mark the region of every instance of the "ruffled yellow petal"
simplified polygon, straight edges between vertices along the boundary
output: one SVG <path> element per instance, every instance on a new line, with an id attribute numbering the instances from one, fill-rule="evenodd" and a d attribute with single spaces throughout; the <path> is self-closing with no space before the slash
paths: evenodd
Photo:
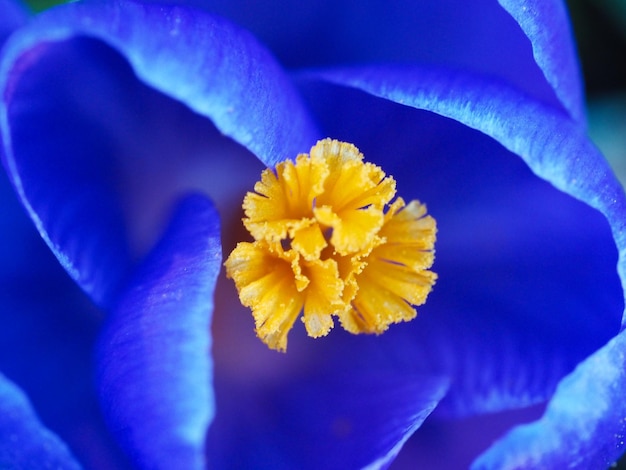
<path id="1" fill-rule="evenodd" d="M 318 206 L 331 204 L 339 212 L 346 210 L 356 210 L 372 205 L 380 210 L 395 196 L 395 180 L 389 177 L 385 177 L 385 173 L 377 166 L 357 160 L 350 160 L 345 162 L 335 162 L 329 161 L 330 174 L 325 182 L 324 191 L 317 200 Z"/>
<path id="2" fill-rule="evenodd" d="M 227 275 L 234 280 L 242 304 L 251 308 L 257 334 L 271 349 L 286 350 L 288 333 L 300 314 L 309 337 L 326 336 L 334 324 L 333 316 L 337 316 L 345 329 L 354 333 L 381 333 L 394 323 L 410 320 L 416 315 L 414 307 L 425 301 L 437 277 L 429 269 L 433 263 L 436 226 L 434 219 L 426 214 L 426 208 L 415 200 L 407 205 L 399 198 L 388 207 L 395 194 L 395 181 L 374 164 L 363 162 L 363 156 L 354 145 L 329 139 L 317 143 L 310 152 L 278 164 L 275 170 L 265 170 L 255 188 L 244 199 L 244 224 L 256 241 L 238 244 L 225 263 Z"/>
<path id="3" fill-rule="evenodd" d="M 339 316 L 343 328 L 354 334 L 365 333 L 373 333 L 380 334 L 387 330 L 391 324 L 413 319 L 416 315 L 416 310 L 399 296 L 389 290 L 387 285 L 367 275 L 363 275 L 358 279 L 359 290 L 351 304 L 351 308 Z"/>
<path id="4" fill-rule="evenodd" d="M 337 256 L 334 258 L 337 262 L 339 270 L 339 277 L 343 280 L 344 286 L 342 297 L 343 301 L 348 309 L 350 307 L 350 303 L 354 298 L 359 289 L 356 279 L 357 275 L 361 273 L 367 264 L 367 261 L 363 260 L 364 256 L 357 256 Z"/>
<path id="5" fill-rule="evenodd" d="M 311 151 L 311 157 L 320 159 L 325 157 L 329 170 L 329 175 L 326 179 L 323 193 L 316 198 L 315 216 L 320 223 L 333 228 L 331 242 L 338 254 L 345 255 L 366 249 L 382 226 L 384 216 L 383 209 L 395 194 L 395 180 L 390 177 L 385 177 L 385 173 L 377 166 L 369 163 L 364 163 L 362 154 L 353 145 L 327 139 L 319 142 Z"/>
<path id="6" fill-rule="evenodd" d="M 432 288 L 437 277 L 435 274 L 427 270 L 415 270 L 408 266 L 399 264 L 378 258 L 378 253 L 374 252 L 368 261 L 366 270 L 364 270 L 364 275 L 372 281 L 383 287 L 390 292 L 400 297 L 412 305 L 422 305 L 425 301 Z M 361 286 L 363 279 L 359 278 L 356 282 Z M 365 293 L 364 290 L 360 288 L 360 292 Z"/>
<path id="7" fill-rule="evenodd" d="M 382 243 L 375 246 L 365 260 L 365 266 L 360 273 L 355 275 L 355 282 L 359 288 L 351 303 L 352 308 L 340 316 L 342 326 L 350 332 L 380 333 L 386 330 L 390 324 L 413 319 L 417 313 L 412 306 L 423 305 L 437 278 L 436 274 L 428 270 L 432 265 L 434 260 L 433 248 L 436 235 L 436 224 L 433 218 L 426 215 L 426 207 L 414 200 L 404 208 L 404 201 L 398 199 L 391 207 L 385 218 L 385 223 L 380 232 Z"/>
<path id="8" fill-rule="evenodd" d="M 320 226 L 316 222 L 309 225 L 293 231 L 291 234 L 291 247 L 304 257 L 304 259 L 311 261 L 320 258 L 322 250 L 328 245 Z"/>
<path id="9" fill-rule="evenodd" d="M 302 319 L 305 324 L 308 335 L 315 338 L 327 335 L 334 324 L 331 315 L 346 308 L 346 306 L 342 300 L 343 283 L 338 275 L 338 268 L 336 263 L 333 259 L 329 259 L 322 261 L 317 261 L 307 264 L 305 270 L 306 275 L 311 281 L 310 287 L 306 291 L 306 297 L 304 305 L 304 310 Z"/>
<path id="10" fill-rule="evenodd" d="M 239 298 L 243 305 L 251 308 L 255 324 L 257 334 L 261 340 L 273 349 L 284 351 L 287 345 L 287 334 L 300 314 L 304 300 L 304 294 L 298 288 L 296 284 L 296 277 L 290 260 L 279 257 L 277 253 L 272 251 L 267 244 L 260 242 L 253 243 L 239 243 L 230 255 L 225 264 L 228 277 L 233 279 L 239 292 Z M 300 282 L 304 277 L 300 276 Z"/>
<path id="11" fill-rule="evenodd" d="M 325 336 L 334 325 L 331 315 L 347 307 L 342 299 L 343 283 L 339 277 L 337 263 L 331 259 L 306 262 L 293 250 L 284 251 L 280 245 L 272 246 L 262 241 L 251 243 L 239 243 L 225 263 L 227 275 L 234 280 L 242 304 L 251 308 L 255 324 L 256 332 L 260 339 L 271 348 L 281 351 L 286 350 L 288 333 L 303 309 L 303 319 L 308 334 L 312 337 Z"/>
<path id="12" fill-rule="evenodd" d="M 432 217 L 427 215 L 427 211 L 426 206 L 415 200 L 411 201 L 406 207 L 402 198 L 398 198 L 391 206 L 386 216 L 385 226 L 380 230 L 380 235 L 388 239 L 388 243 L 405 243 L 420 249 L 427 250 L 432 250 L 436 239 L 436 222 Z"/>
<path id="13" fill-rule="evenodd" d="M 315 198 L 322 193 L 325 180 L 329 174 L 328 166 L 323 162 L 313 161 L 305 154 L 297 156 L 295 163 L 289 160 L 278 164 L 275 172 L 270 169 L 263 170 L 261 181 L 255 184 L 254 193 L 250 192 L 244 197 L 243 207 L 245 215 L 244 224 L 255 239 L 269 239 L 276 241 L 286 237 L 289 231 L 301 227 L 301 222 L 313 216 L 313 205 Z"/>
<path id="14" fill-rule="evenodd" d="M 325 206 L 320 208 L 316 208 L 314 212 L 317 219 L 321 224 L 331 227 L 332 231 L 330 241 L 336 252 L 342 255 L 346 255 L 369 249 L 375 239 L 378 232 L 382 226 L 384 219 L 384 215 L 382 211 L 372 206 L 365 209 L 344 211 L 340 214 L 334 212 L 330 206 Z"/>

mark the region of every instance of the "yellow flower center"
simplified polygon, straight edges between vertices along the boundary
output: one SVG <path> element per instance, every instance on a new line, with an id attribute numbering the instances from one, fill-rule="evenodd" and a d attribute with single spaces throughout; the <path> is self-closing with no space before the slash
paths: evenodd
<path id="1" fill-rule="evenodd" d="M 413 319 L 416 315 L 414 306 L 424 304 L 437 276 L 427 269 L 433 265 L 437 223 L 426 212 L 426 207 L 415 200 L 406 205 L 400 197 L 390 204 L 395 194 L 395 181 L 374 164 L 363 162 L 363 156 L 353 144 L 326 139 L 317 143 L 308 154 L 298 155 L 295 161 L 287 160 L 278 164 L 275 170 L 265 169 L 255 187 L 244 198 L 244 224 L 255 241 L 239 243 L 225 262 L 227 276 L 235 281 L 241 303 L 252 309 L 257 336 L 272 349 L 286 351 L 288 333 L 301 313 L 308 335 L 315 338 L 327 335 L 334 324 L 333 316 L 338 317 L 342 327 L 352 333 L 383 333 L 391 324 Z"/>

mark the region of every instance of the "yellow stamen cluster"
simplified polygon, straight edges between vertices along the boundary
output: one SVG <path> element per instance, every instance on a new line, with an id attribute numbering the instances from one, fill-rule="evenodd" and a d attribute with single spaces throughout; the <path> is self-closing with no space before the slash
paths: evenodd
<path id="1" fill-rule="evenodd" d="M 345 329 L 353 333 L 383 333 L 391 324 L 412 319 L 417 315 L 413 306 L 424 304 L 437 276 L 429 270 L 434 260 L 435 220 L 426 214 L 426 207 L 415 200 L 406 205 L 400 197 L 390 203 L 395 194 L 395 181 L 374 164 L 364 162 L 362 154 L 352 144 L 326 139 L 317 143 L 308 154 L 298 155 L 295 161 L 287 160 L 262 173 L 261 179 L 244 199 L 244 224 L 255 240 L 239 243 L 225 263 L 227 275 L 235 281 L 242 304 L 252 309 L 257 334 L 271 349 L 286 351 L 288 333 L 301 313 L 308 335 L 312 337 L 326 336 L 334 324 L 332 316 L 337 316 Z"/>

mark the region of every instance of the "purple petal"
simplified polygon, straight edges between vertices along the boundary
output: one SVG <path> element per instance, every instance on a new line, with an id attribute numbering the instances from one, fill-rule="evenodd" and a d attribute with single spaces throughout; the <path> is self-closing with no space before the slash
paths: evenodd
<path id="1" fill-rule="evenodd" d="M 102 335 L 98 358 L 100 368 L 99 385 L 104 412 L 115 435 L 137 465 L 143 468 L 204 468 L 204 442 L 206 430 L 213 417 L 212 366 L 210 355 L 210 320 L 213 309 L 213 292 L 221 264 L 221 248 L 217 213 L 209 201 L 202 196 L 194 195 L 182 200 L 162 240 L 140 267 Z"/>
<path id="2" fill-rule="evenodd" d="M 332 468 L 387 468 L 407 440 L 433 410 L 446 391 L 449 383 L 444 379 L 422 376 L 403 376 L 377 371 L 373 373 L 367 369 L 351 367 L 341 371 L 337 370 L 327 373 L 296 374 L 288 383 L 274 383 L 251 394 L 244 389 L 231 389 L 220 401 L 220 412 L 210 433 L 209 446 L 210 455 L 224 460 L 216 460 L 215 468 L 224 468 L 232 464 L 240 468 L 305 469 Z M 225 423 L 236 421 L 240 422 L 230 429 Z"/>
<path id="3" fill-rule="evenodd" d="M 69 470 L 81 468 L 65 444 L 55 435 L 42 425 L 23 392 L 1 374 L 0 376 L 0 467 L 9 469 L 56 469 L 60 468 Z"/>
<path id="4" fill-rule="evenodd" d="M 417 468 L 468 469 L 475 458 L 492 444 L 507 431 L 516 425 L 538 419 L 545 408 L 541 405 L 532 407 L 493 414 L 489 413 L 461 419 L 438 419 L 438 414 L 436 410 L 406 444 L 391 468 L 395 470 Z"/>
<path id="5" fill-rule="evenodd" d="M 392 462 L 406 441 L 430 414 L 444 395 L 448 387 L 448 381 L 429 377 L 397 377 L 349 369 L 339 376 L 326 376 L 316 381 L 301 380 L 296 386 L 282 391 L 284 402 L 292 407 L 281 414 L 290 418 L 280 425 L 286 436 L 286 447 L 295 457 L 295 467 L 312 469 L 333 466 L 337 468 L 363 468 L 374 469 L 385 468 Z M 286 400 L 288 393 L 294 393 L 300 400 Z"/>
<path id="6" fill-rule="evenodd" d="M 498 0 L 503 8 L 508 11 L 518 23 L 530 40 L 533 47 L 533 54 L 536 61 L 561 102 L 572 118 L 584 125 L 586 121 L 582 75 L 576 53 L 575 43 L 565 4 L 562 0 Z"/>
<path id="7" fill-rule="evenodd" d="M 624 367 L 626 344 L 626 333 L 622 332 L 600 350 L 578 366 L 575 371 L 561 382 L 543 417 L 537 421 L 530 424 L 516 427 L 475 461 L 472 468 L 479 469 L 565 468 L 588 469 L 603 469 L 611 467 L 623 452 L 626 433 L 626 405 L 623 392 L 626 388 L 626 374 Z"/>

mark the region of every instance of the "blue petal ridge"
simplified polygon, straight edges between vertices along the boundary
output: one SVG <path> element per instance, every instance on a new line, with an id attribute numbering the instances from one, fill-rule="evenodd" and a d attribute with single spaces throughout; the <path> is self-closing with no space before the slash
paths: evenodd
<path id="1" fill-rule="evenodd" d="M 144 468 L 204 468 L 204 435 L 214 415 L 212 375 L 210 324 L 213 307 L 213 292 L 221 264 L 221 246 L 217 213 L 212 204 L 203 196 L 194 194 L 182 200 L 160 242 L 139 268 L 103 333 L 98 353 L 100 394 L 105 416 L 118 439 L 134 461 Z"/>
<path id="2" fill-rule="evenodd" d="M 605 469 L 611 466 L 624 451 L 626 435 L 626 403 L 623 398 L 623 392 L 626 388 L 626 372 L 623 367 L 626 356 L 626 330 L 614 338 L 605 346 L 578 366 L 576 370 L 561 382 L 543 417 L 536 422 L 516 427 L 496 443 L 475 461 L 472 468 L 479 469 L 564 468 L 587 469 Z"/>
<path id="3" fill-rule="evenodd" d="M 72 470 L 77 470 L 81 467 L 74 458 L 67 447 L 60 439 L 41 424 L 24 393 L 0 373 L 0 467 L 6 469 L 34 469 L 51 470 L 55 469 Z"/>
<path id="4" fill-rule="evenodd" d="M 86 119 L 80 120 L 80 108 L 73 116 L 81 127 L 77 146 L 72 143 L 75 121 L 65 129 L 60 121 L 54 121 L 54 111 L 62 84 L 50 84 L 50 90 L 40 84 L 46 79 L 45 68 L 39 69 L 41 63 L 55 63 L 56 53 L 62 57 L 86 37 L 103 46 L 115 49 L 129 64 L 141 81 L 211 120 L 220 131 L 248 149 L 268 166 L 309 149 L 319 137 L 316 128 L 291 81 L 271 55 L 251 35 L 223 20 L 191 8 L 127 2 L 66 4 L 42 13 L 12 35 L 5 46 L 0 69 L 0 85 L 3 95 L 0 105 L 0 129 L 2 136 L 4 162 L 17 193 L 43 238 L 73 279 L 101 306 L 107 309 L 115 302 L 119 288 L 132 266 L 120 202 L 115 198 L 122 183 L 106 150 L 115 143 L 96 133 L 101 129 L 87 128 Z M 53 166 L 55 152 L 70 152 L 63 162 L 82 162 L 51 174 L 31 169 L 41 160 Z M 34 132 L 48 132 L 46 141 L 32 138 Z M 28 113 L 37 113 L 39 127 L 31 130 L 32 116 Z M 96 96 L 93 101 L 106 100 L 109 96 Z"/>
<path id="5" fill-rule="evenodd" d="M 571 117 L 582 125 L 586 126 L 586 116 L 582 75 L 576 53 L 575 43 L 565 4 L 560 0 L 498 0 L 501 5 L 518 23 L 531 42 L 536 63 L 542 70 L 546 79 Z"/>
<path id="6" fill-rule="evenodd" d="M 359 67 L 308 72 L 305 76 L 359 89 L 370 94 L 408 106 L 433 112 L 455 120 L 487 135 L 524 160 L 536 175 L 548 181 L 558 189 L 586 203 L 601 212 L 609 222 L 619 256 L 617 270 L 622 282 L 622 289 L 626 288 L 626 217 L 626 197 L 623 189 L 604 157 L 588 138 L 583 128 L 560 110 L 536 101 L 516 89 L 489 78 L 458 71 L 432 67 Z M 626 324 L 626 316 L 622 316 L 622 325 Z"/>
<path id="7" fill-rule="evenodd" d="M 271 55 L 247 32 L 222 19 L 192 8 L 136 3 L 129 0 L 108 3 L 70 4 L 49 11 L 38 17 L 9 42 L 0 71 L 1 82 L 5 81 L 12 65 L 21 54 L 38 43 L 63 40 L 82 35 L 100 39 L 120 52 L 129 62 L 137 75 L 148 85 L 184 103 L 199 114 L 209 117 L 220 130 L 251 151 L 268 166 L 310 148 L 319 137 L 316 129 L 290 80 Z"/>

